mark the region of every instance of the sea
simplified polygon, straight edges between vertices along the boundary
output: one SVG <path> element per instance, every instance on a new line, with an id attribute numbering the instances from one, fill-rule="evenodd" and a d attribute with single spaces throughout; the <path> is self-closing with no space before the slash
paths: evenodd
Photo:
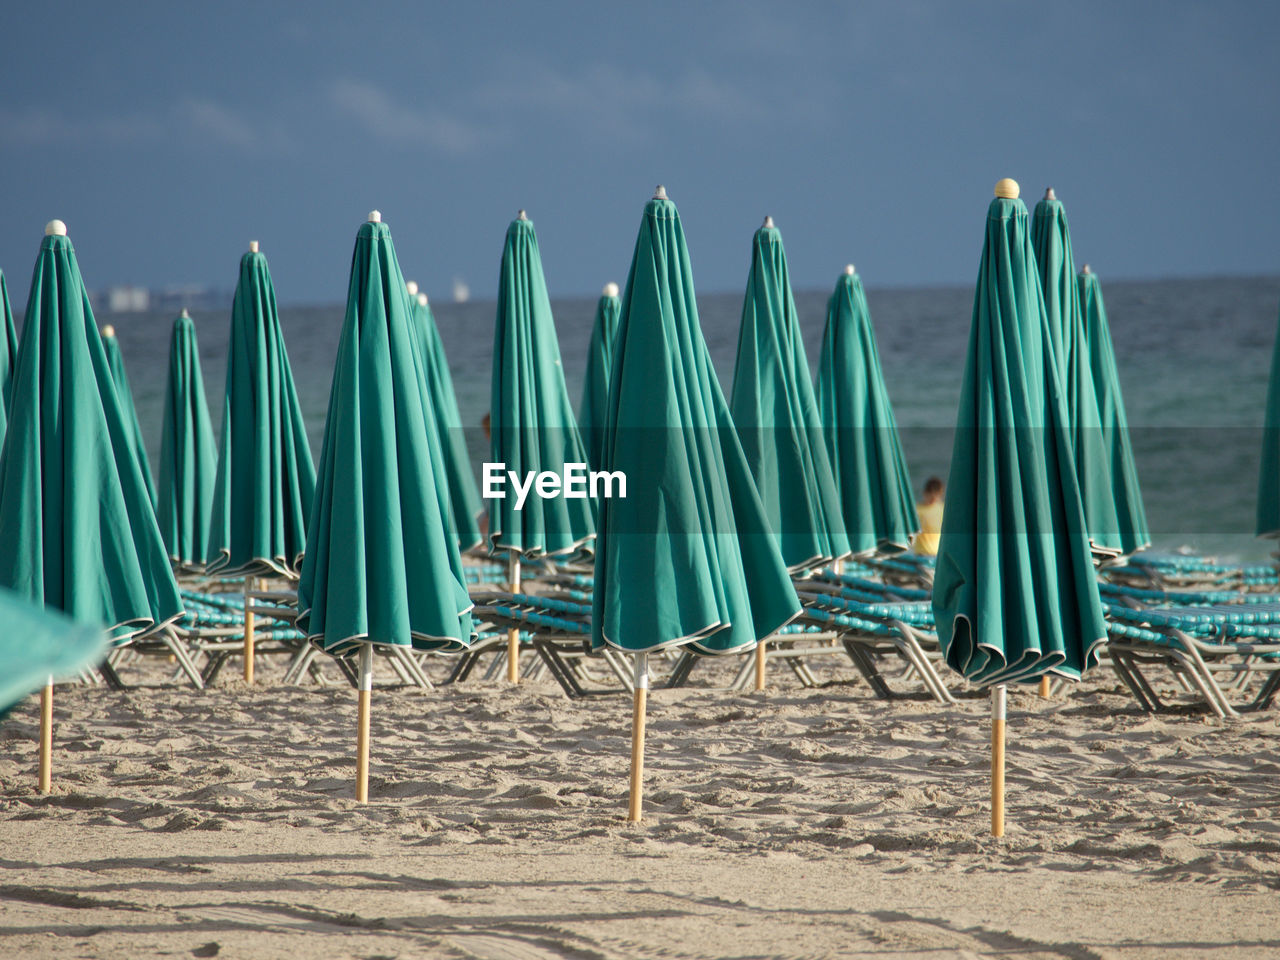
<path id="1" fill-rule="evenodd" d="M 1217 277 L 1111 282 L 1100 276 L 1154 549 L 1191 548 L 1229 561 L 1254 562 L 1267 558 L 1276 544 L 1253 537 L 1261 433 L 1271 359 L 1280 311 L 1280 277 Z M 946 479 L 973 304 L 973 287 L 869 288 L 867 294 L 885 376 L 915 489 L 933 474 Z M 487 451 L 480 423 L 488 409 L 495 303 L 478 300 L 455 303 L 432 299 L 432 307 L 446 349 L 477 475 Z M 313 451 L 318 461 L 344 305 L 281 306 L 281 324 Z M 143 313 L 99 315 L 116 329 L 152 463 L 157 463 L 172 313 Z M 731 387 L 743 295 L 712 293 L 697 297 L 701 326 L 726 397 Z M 577 408 L 596 297 L 554 299 L 552 304 L 568 390 Z M 216 433 L 221 415 L 230 309 L 213 313 L 195 312 L 206 390 Z M 828 290 L 795 293 L 810 366 L 818 364 Z"/>

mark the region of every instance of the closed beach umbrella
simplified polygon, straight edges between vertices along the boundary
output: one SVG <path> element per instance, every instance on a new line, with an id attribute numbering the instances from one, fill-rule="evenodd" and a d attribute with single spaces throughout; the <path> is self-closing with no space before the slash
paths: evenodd
<path id="1" fill-rule="evenodd" d="M 1002 772 L 1004 683 L 1030 680 L 1049 674 L 1075 680 L 1096 661 L 1106 633 L 1076 475 L 1065 399 L 1058 378 L 1028 225 L 1028 214 L 1013 180 L 1001 180 L 988 211 L 933 588 L 934 617 L 948 664 L 976 684 L 995 687 L 993 710 Z M 993 832 L 1003 832 L 1003 775 L 993 776 Z"/>
<path id="2" fill-rule="evenodd" d="M 299 627 L 312 642 L 334 655 L 360 654 L 360 708 L 357 799 L 367 798 L 368 709 L 372 644 L 427 649 L 466 647 L 472 638 L 469 597 L 465 588 L 459 551 L 447 523 L 446 507 L 437 478 L 442 464 L 437 438 L 425 415 L 425 375 L 412 328 L 411 308 L 388 228 L 375 211 L 359 230 L 353 256 L 346 313 L 338 349 L 306 553 L 298 585 Z"/>
<path id="3" fill-rule="evenodd" d="M 9 423 L 0 462 L 0 584 L 39 605 L 63 611 L 77 621 L 102 629 L 117 643 L 179 617 L 184 612 L 135 453 L 131 428 L 122 409 L 65 224 L 55 220 L 48 224 L 34 271 L 12 385 Z"/>
<path id="4" fill-rule="evenodd" d="M 130 432 L 132 447 L 151 502 L 156 504 L 156 489 L 146 452 L 145 445 L 121 351 L 113 326 L 107 325 L 102 328 L 102 340 L 109 368 L 118 396 L 122 413 Z"/>
<path id="5" fill-rule="evenodd" d="M 49 678 L 70 676 L 101 661 L 109 649 L 108 641 L 99 627 L 75 621 L 64 615 L 32 604 L 10 590 L 0 589 L 0 614 L 6 629 L 0 633 L 0 660 L 6 667 L 0 678 L 0 715 L 10 706 L 34 691 L 48 688 Z"/>
<path id="6" fill-rule="evenodd" d="M 1122 553 L 1128 555 L 1150 545 L 1150 535 L 1127 425 L 1127 419 L 1101 287 L 1096 275 L 1086 263 L 1077 279 L 1084 332 L 1097 402 L 1103 445 L 1108 454 L 1111 473 L 1111 489 Z"/>
<path id="7" fill-rule="evenodd" d="M 194 323 L 185 308 L 174 323 L 171 338 L 162 432 L 157 509 L 157 520 L 171 560 L 177 569 L 192 572 L 202 567 L 208 554 L 208 531 L 216 465 L 216 448 L 206 400 Z"/>
<path id="8" fill-rule="evenodd" d="M 0 444 L 3 443 L 8 417 L 7 413 L 12 380 L 12 374 L 17 352 L 17 341 L 6 281 L 2 270 L 0 273 Z"/>
<path id="9" fill-rule="evenodd" d="M 587 464 L 587 456 L 569 399 L 534 226 L 522 210 L 508 228 L 501 265 L 494 341 L 491 392 L 491 462 L 502 465 L 499 469 L 524 481 L 542 472 L 561 474 L 569 463 Z M 594 509 L 590 498 L 542 497 L 532 490 L 521 505 L 514 490 L 506 489 L 504 498 L 489 498 L 489 540 L 494 553 L 508 553 L 510 589 L 520 589 L 520 559 L 570 555 L 589 549 L 595 536 Z M 508 631 L 508 682 L 518 682 L 518 631 Z"/>
<path id="10" fill-rule="evenodd" d="M 1113 557 L 1123 552 L 1113 492 L 1112 469 L 1099 418 L 1099 408 L 1074 267 L 1068 223 L 1063 206 L 1050 188 L 1035 208 L 1030 229 L 1047 318 L 1051 349 L 1064 395 L 1073 454 L 1088 533 L 1094 552 L 1101 557 Z"/>
<path id="11" fill-rule="evenodd" d="M 422 353 L 427 386 L 427 408 L 433 420 L 439 437 L 444 469 L 443 481 L 448 492 L 449 517 L 461 551 L 479 546 L 483 541 L 478 522 L 482 506 L 471 465 L 453 383 L 442 341 L 426 294 L 419 292 L 416 283 L 410 281 L 407 285 L 412 312 L 411 329 Z"/>
<path id="12" fill-rule="evenodd" d="M 619 289 L 617 283 L 607 283 L 598 301 L 587 356 L 582 399 L 579 408 L 578 422 L 591 466 L 596 470 L 600 467 L 603 449 L 603 424 L 607 409 L 613 346 L 620 313 Z"/>
<path id="13" fill-rule="evenodd" d="M 491 392 L 491 457 L 522 478 L 531 472 L 552 471 L 560 475 L 566 463 L 585 463 L 587 458 L 565 384 L 560 353 L 533 222 L 520 212 L 507 231 L 500 276 L 494 344 Z M 507 490 L 507 497 L 489 499 L 489 537 L 494 550 L 525 558 L 567 555 L 588 547 L 596 534 L 591 499 L 529 496 L 519 511 L 513 491 Z"/>
<path id="14" fill-rule="evenodd" d="M 1257 509 L 1257 523 L 1256 532 L 1259 537 L 1280 537 L 1280 333 L 1278 333 L 1274 349 L 1266 404 Z"/>
<path id="15" fill-rule="evenodd" d="M 734 653 L 749 649 L 800 613 L 800 605 L 758 495 L 700 328 L 689 257 L 677 209 L 660 186 L 644 212 L 621 307 L 605 428 L 604 469 L 626 475 L 626 498 L 601 499 L 592 614 L 592 642 L 637 655 L 630 819 L 639 820 L 648 653 L 685 643 L 704 653 Z"/>
<path id="16" fill-rule="evenodd" d="M 754 236 L 729 409 L 770 526 L 777 537 L 786 566 L 794 573 L 821 566 L 850 553 L 840 501 L 825 443 L 789 278 L 783 238 L 769 217 Z"/>
<path id="17" fill-rule="evenodd" d="M 816 396 L 828 452 L 841 499 L 846 532 L 854 555 L 905 551 L 920 528 L 908 472 L 882 371 L 869 311 L 860 277 L 850 264 L 838 280 L 830 298 L 817 377 Z"/>
<path id="18" fill-rule="evenodd" d="M 241 260 L 232 314 L 222 421 L 208 547 L 208 573 L 226 576 L 278 575 L 294 579 L 305 546 L 307 518 L 310 514 L 315 483 L 315 471 L 279 321 L 275 293 L 265 256 L 254 241 Z"/>

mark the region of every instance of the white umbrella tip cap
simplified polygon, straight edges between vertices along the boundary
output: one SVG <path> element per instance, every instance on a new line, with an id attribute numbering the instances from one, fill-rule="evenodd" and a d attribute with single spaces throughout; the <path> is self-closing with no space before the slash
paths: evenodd
<path id="1" fill-rule="evenodd" d="M 115 337 L 115 330 L 113 326 L 108 324 L 102 328 L 102 335 L 105 337 Z"/>
<path id="2" fill-rule="evenodd" d="M 180 318 L 185 319 L 190 319 L 190 315 L 188 309 L 184 307 L 181 312 Z"/>
<path id="3" fill-rule="evenodd" d="M 669 199 L 665 187 L 662 185 L 657 185 L 654 194 L 653 199 L 659 199 L 664 200 Z"/>
<path id="4" fill-rule="evenodd" d="M 774 221 L 772 217 L 768 215 L 766 215 L 763 222 L 762 228 L 771 229 L 775 227 Z"/>
<path id="5" fill-rule="evenodd" d="M 254 240 L 249 242 L 249 253 L 258 253 L 260 249 L 259 241 Z"/>
<path id="6" fill-rule="evenodd" d="M 1020 189 L 1018 183 L 1011 178 L 1003 178 L 996 183 L 994 193 L 997 198 L 1015 199 L 1019 197 L 1020 193 Z"/>
<path id="7" fill-rule="evenodd" d="M 417 293 L 417 301 L 420 306 L 426 307 L 428 304 L 428 296 L 424 293 Z"/>
<path id="8" fill-rule="evenodd" d="M 619 297 L 619 284 L 612 282 L 608 282 L 603 288 L 603 295 L 607 297 Z"/>
<path id="9" fill-rule="evenodd" d="M 1086 263 L 1081 270 L 1085 274 L 1091 274 L 1092 272 L 1090 265 Z"/>
<path id="10" fill-rule="evenodd" d="M 517 214 L 517 220 L 526 221 L 530 218 L 528 218 L 526 210 L 520 209 Z"/>
<path id="11" fill-rule="evenodd" d="M 852 264 L 847 264 L 844 269 L 845 275 L 850 276 L 854 276 L 856 273 L 855 266 Z"/>
<path id="12" fill-rule="evenodd" d="M 419 292 L 419 286 L 416 281 L 408 281 L 406 284 L 406 289 L 409 295 L 416 297 Z"/>
<path id="13" fill-rule="evenodd" d="M 1055 190 L 1051 187 L 1047 187 L 1045 194 L 1044 199 L 1048 201 L 1053 201 L 1057 200 Z"/>
<path id="14" fill-rule="evenodd" d="M 368 222 L 373 223 L 380 223 L 382 219 L 381 213 L 377 210 L 372 210 L 368 216 Z"/>
<path id="15" fill-rule="evenodd" d="M 59 219 L 53 219 L 46 224 L 45 231 L 45 235 L 50 236 L 67 236 L 67 228 L 64 222 Z"/>

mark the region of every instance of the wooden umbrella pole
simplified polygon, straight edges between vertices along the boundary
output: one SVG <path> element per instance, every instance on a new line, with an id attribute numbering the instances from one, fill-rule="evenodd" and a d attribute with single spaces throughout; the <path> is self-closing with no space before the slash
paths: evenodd
<path id="1" fill-rule="evenodd" d="M 513 628 L 508 630 L 508 652 L 507 675 L 508 682 L 512 684 L 518 684 L 520 679 L 519 664 L 519 629 Z M 509 559 L 509 575 L 510 589 L 512 593 L 518 593 L 521 585 L 521 568 L 518 554 L 512 553 Z"/>
<path id="2" fill-rule="evenodd" d="M 1039 685 L 1039 696 L 1046 699 L 1050 697 L 1051 693 L 1051 682 L 1049 677 L 1046 675 L 1041 678 Z"/>
<path id="3" fill-rule="evenodd" d="M 51 675 L 41 693 L 41 719 L 39 757 L 38 788 L 40 793 L 46 794 L 51 791 L 52 718 L 53 706 L 53 679 Z"/>
<path id="4" fill-rule="evenodd" d="M 992 688 L 992 772 L 991 779 L 992 801 L 992 835 L 998 838 L 1004 835 L 1005 730 L 1006 724 L 1007 687 L 1002 684 Z"/>
<path id="5" fill-rule="evenodd" d="M 649 682 L 646 653 L 635 654 L 634 697 L 633 730 L 628 818 L 629 822 L 639 822 L 642 818 L 643 775 L 647 696 Z"/>
<path id="6" fill-rule="evenodd" d="M 766 687 L 766 660 L 767 656 L 766 647 L 766 642 L 762 640 L 758 642 L 755 652 L 755 691 L 763 691 Z"/>
<path id="7" fill-rule="evenodd" d="M 358 802 L 367 802 L 370 743 L 370 711 L 372 664 L 372 643 L 363 643 L 359 653 L 358 704 L 356 797 Z"/>
<path id="8" fill-rule="evenodd" d="M 244 681 L 250 685 L 254 683 L 255 615 L 252 611 L 252 602 L 251 595 L 255 585 L 255 578 L 247 575 L 244 580 Z"/>

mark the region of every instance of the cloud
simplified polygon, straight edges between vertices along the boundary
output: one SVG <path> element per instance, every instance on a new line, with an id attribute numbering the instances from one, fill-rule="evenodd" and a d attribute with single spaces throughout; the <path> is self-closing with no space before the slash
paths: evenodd
<path id="1" fill-rule="evenodd" d="M 464 153 L 478 145 L 484 138 L 483 131 L 474 125 L 462 122 L 437 109 L 423 109 L 397 102 L 381 88 L 371 83 L 348 78 L 335 81 L 328 92 L 331 105 L 363 127 L 369 135 L 385 141 L 423 145 L 450 153 Z"/>
<path id="2" fill-rule="evenodd" d="M 154 118 L 136 114 L 86 119 L 76 119 L 56 110 L 41 108 L 14 110 L 0 107 L 0 143 L 25 148 L 53 147 L 87 142 L 120 145 L 134 145 L 156 142 L 163 133 L 164 125 Z"/>

